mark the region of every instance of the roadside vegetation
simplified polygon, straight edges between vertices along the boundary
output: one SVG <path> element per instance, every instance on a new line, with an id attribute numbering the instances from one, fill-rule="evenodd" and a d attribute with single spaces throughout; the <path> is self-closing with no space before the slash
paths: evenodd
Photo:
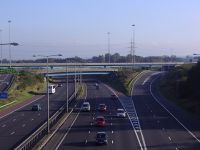
<path id="1" fill-rule="evenodd" d="M 124 69 L 119 70 L 118 72 L 114 72 L 108 75 L 104 75 L 99 79 L 106 83 L 110 85 L 112 87 L 118 91 L 119 91 L 127 95 L 129 95 L 131 90 L 133 81 L 134 81 L 136 76 L 142 71 L 140 70 Z"/>
<path id="2" fill-rule="evenodd" d="M 17 73 L 14 81 L 8 92 L 9 97 L 7 98 L 9 99 L 2 99 L 0 102 L 0 106 L 10 103 L 14 101 L 16 101 L 10 105 L 6 107 L 8 107 L 14 105 L 16 105 L 16 103 L 19 103 L 28 99 L 34 96 L 34 95 L 43 94 L 43 93 L 46 88 L 43 76 L 40 74 L 36 74 L 22 70 Z M 5 107 L 1 108 L 0 109 L 2 109 L 7 108 Z"/>
<path id="3" fill-rule="evenodd" d="M 172 70 L 168 73 L 166 75 L 161 81 L 159 85 L 160 90 L 163 95 L 174 102 L 181 107 L 187 111 L 199 117 L 200 113 L 200 62 L 199 62 L 195 65 L 185 65 L 177 67 Z"/>

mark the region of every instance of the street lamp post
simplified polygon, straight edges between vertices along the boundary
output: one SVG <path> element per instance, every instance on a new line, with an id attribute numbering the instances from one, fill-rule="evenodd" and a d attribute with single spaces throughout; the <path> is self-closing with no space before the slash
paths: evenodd
<path id="1" fill-rule="evenodd" d="M 58 55 L 36 55 L 38 56 L 34 55 L 33 56 L 33 57 L 37 57 L 37 56 L 46 58 L 47 62 L 47 66 L 46 64 L 47 68 L 47 72 L 46 76 L 47 84 L 47 132 L 48 134 L 50 130 L 48 129 L 50 129 L 49 118 L 49 78 L 48 73 L 49 63 L 48 65 L 49 59 L 50 57 L 59 56 L 63 56 L 60 54 L 56 54 Z"/>
<path id="2" fill-rule="evenodd" d="M 111 62 L 110 53 L 110 32 L 107 32 L 108 38 L 108 52 L 109 56 L 108 60 L 109 64 Z"/>
<path id="3" fill-rule="evenodd" d="M 2 63 L 2 58 L 3 60 L 2 53 L 2 30 L 0 28 L 0 45 L 1 43 L 0 48 L 1 52 L 0 50 L 1 56 L 1 65 Z"/>
<path id="4" fill-rule="evenodd" d="M 69 98 L 68 89 L 68 62 L 66 58 L 66 72 L 67 76 L 66 77 L 66 83 L 67 81 L 66 85 L 67 83 L 66 88 L 67 86 L 66 92 L 66 96 L 67 100 L 66 105 L 66 111 L 68 114 L 68 100 L 69 102 L 68 96 Z"/>
<path id="5" fill-rule="evenodd" d="M 11 67 L 11 45 L 9 44 L 9 59 L 10 69 Z M 10 28 L 11 20 L 8 21 L 9 27 L 9 43 L 12 43 L 10 41 Z"/>

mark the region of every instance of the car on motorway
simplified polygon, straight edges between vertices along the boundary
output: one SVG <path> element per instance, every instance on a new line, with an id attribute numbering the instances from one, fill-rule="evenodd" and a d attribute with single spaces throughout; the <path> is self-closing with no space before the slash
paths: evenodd
<path id="1" fill-rule="evenodd" d="M 124 117 L 125 119 L 126 115 L 126 111 L 124 109 L 120 108 L 118 109 L 117 110 L 117 117 Z"/>
<path id="2" fill-rule="evenodd" d="M 106 132 L 97 132 L 96 137 L 96 143 L 97 145 L 101 145 L 108 144 L 107 136 Z"/>
<path id="3" fill-rule="evenodd" d="M 88 102 L 83 102 L 82 109 L 82 111 L 90 111 L 91 107 L 90 108 L 90 103 Z"/>
<path id="4" fill-rule="evenodd" d="M 41 111 L 42 109 L 40 104 L 34 104 L 32 107 L 32 111 Z"/>
<path id="5" fill-rule="evenodd" d="M 95 84 L 96 89 L 99 89 L 99 85 L 100 84 L 96 83 Z"/>
<path id="6" fill-rule="evenodd" d="M 114 94 L 112 94 L 111 97 L 111 99 L 116 100 L 117 98 L 118 97 Z"/>
<path id="7" fill-rule="evenodd" d="M 99 104 L 98 110 L 101 111 L 107 111 L 107 106 L 104 104 Z"/>
<path id="8" fill-rule="evenodd" d="M 97 116 L 96 119 L 96 126 L 102 127 L 106 126 L 106 121 L 104 117 L 105 116 Z"/>

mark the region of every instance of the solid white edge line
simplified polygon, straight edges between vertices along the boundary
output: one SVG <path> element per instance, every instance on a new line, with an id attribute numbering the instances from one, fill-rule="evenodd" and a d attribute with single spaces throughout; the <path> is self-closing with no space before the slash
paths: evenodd
<path id="1" fill-rule="evenodd" d="M 55 150 L 59 150 L 58 149 L 61 145 L 68 134 L 74 124 L 78 117 L 80 113 L 81 109 L 80 109 L 77 115 L 70 126 L 67 131 L 63 137 L 60 141 L 58 145 L 56 146 Z M 85 86 L 86 88 L 86 94 L 84 98 L 85 101 L 87 97 L 87 86 Z"/>
<path id="2" fill-rule="evenodd" d="M 24 107 L 25 107 L 30 104 L 40 99 L 46 95 L 42 95 L 42 96 L 36 99 L 35 100 L 28 103 L 16 109 L 15 110 L 8 113 L 3 116 L 0 117 L 0 120 L 5 117 L 15 112 Z"/>
<path id="3" fill-rule="evenodd" d="M 199 142 L 200 144 L 200 140 L 188 129 L 185 125 L 182 125 L 184 124 L 180 122 L 168 109 L 160 102 L 158 100 L 154 94 L 153 95 L 152 88 L 152 84 L 156 81 L 154 80 L 158 79 L 159 76 L 155 78 L 151 81 L 150 86 L 150 92 L 155 101 L 167 111 L 180 125 L 194 138 L 198 141 L 196 142 Z"/>
<path id="4" fill-rule="evenodd" d="M 129 114 L 127 112 L 127 115 L 131 124 L 137 139 L 140 146 L 141 150 L 143 150 L 143 147 L 138 136 L 133 124 L 131 121 Z M 113 89 L 108 86 L 105 84 L 103 85 L 108 88 L 110 91 L 116 95 L 119 101 L 124 109 L 125 110 L 126 110 L 124 106 L 121 102 L 118 96 Z"/>

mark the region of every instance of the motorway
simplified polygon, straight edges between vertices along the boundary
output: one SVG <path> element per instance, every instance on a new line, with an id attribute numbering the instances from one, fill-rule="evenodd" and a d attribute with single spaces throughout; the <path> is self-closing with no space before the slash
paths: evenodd
<path id="1" fill-rule="evenodd" d="M 200 122 L 195 120 L 195 119 L 184 112 L 175 105 L 171 103 L 162 97 L 160 95 L 155 85 L 157 84 L 156 80 L 160 74 L 154 75 L 155 73 L 150 72 L 145 74 L 136 82 L 134 90 L 132 93 L 132 98 L 139 118 L 142 131 L 145 141 L 147 150 L 181 150 L 185 149 L 190 150 L 200 150 Z"/>
<path id="2" fill-rule="evenodd" d="M 111 94 L 113 94 L 111 90 L 109 89 L 102 83 L 99 84 L 99 89 L 96 89 L 94 81 L 89 80 L 86 82 L 87 88 L 87 96 L 85 100 L 86 101 L 90 102 L 91 106 L 91 112 L 84 112 L 80 111 L 81 106 L 84 100 L 80 100 L 76 107 L 75 111 L 71 115 L 67 122 L 71 122 L 71 126 L 67 123 L 66 124 L 65 131 L 63 128 L 60 132 L 65 132 L 65 138 L 58 143 L 57 149 L 61 150 L 63 149 L 78 150 L 87 150 L 92 149 L 90 150 L 98 149 L 109 150 L 114 149 L 118 150 L 127 149 L 140 149 L 135 133 L 128 117 L 124 118 L 116 118 L 116 112 L 117 108 L 122 108 L 121 102 L 117 99 L 115 100 L 111 99 Z M 102 146 L 97 146 L 95 142 L 95 136 L 98 131 L 106 131 L 108 138 L 108 145 Z M 105 118 L 107 123 L 106 127 L 97 127 L 94 125 L 95 121 L 94 118 L 99 115 L 103 115 Z M 108 106 L 108 111 L 104 112 L 98 112 L 97 108 L 100 103 L 104 103 Z M 56 144 L 54 140 L 50 143 L 54 144 L 49 144 L 49 148 L 47 145 L 44 149 L 55 149 L 57 148 L 51 146 Z"/>
<path id="3" fill-rule="evenodd" d="M 16 111 L 0 119 L 0 149 L 12 149 L 22 142 L 25 138 L 32 133 L 47 120 L 47 95 L 42 95 L 41 98 L 26 106 L 22 108 L 20 108 Z M 66 84 L 65 86 L 64 82 L 62 87 L 57 87 L 56 89 L 56 93 L 52 94 L 50 94 L 50 116 L 51 116 L 64 104 L 66 100 L 65 96 L 66 90 Z M 36 103 L 40 104 L 43 110 L 39 111 L 32 111 L 31 109 L 33 104 L 37 104 Z M 74 91 L 74 85 L 73 83 L 69 83 L 69 96 L 71 96 Z"/>
<path id="4" fill-rule="evenodd" d="M 13 74 L 9 74 L 3 73 L 4 74 L 0 74 L 0 91 L 4 91 L 7 90 L 8 87 L 12 80 L 13 76 Z"/>
<path id="5" fill-rule="evenodd" d="M 119 93 L 118 92 L 119 100 L 112 100 L 110 97 L 112 93 L 112 89 L 102 83 L 101 82 L 99 90 L 95 89 L 95 81 L 87 81 L 87 96 L 85 101 L 89 101 L 92 107 L 92 112 L 74 111 L 71 116 L 67 121 L 66 126 L 60 131 L 65 134 L 65 138 L 61 140 L 57 147 L 60 150 L 67 149 L 74 150 L 99 149 L 120 150 L 124 149 L 129 150 L 137 149 L 142 150 L 200 150 L 200 122 L 195 119 L 172 103 L 163 98 L 157 90 L 156 85 L 158 82 L 157 78 L 161 75 L 151 71 L 144 74 L 135 82 L 131 97 L 127 97 Z M 108 135 L 108 145 L 102 146 L 97 146 L 95 143 L 95 136 L 98 131 L 106 131 Z M 94 118 L 99 115 L 104 115 L 107 122 L 107 126 L 103 128 L 97 127 L 94 126 Z M 128 117 L 124 118 L 116 118 L 116 108 L 122 108 L 122 104 L 127 111 Z M 105 103 L 108 107 L 108 111 L 104 113 L 96 111 L 99 103 Z M 80 110 L 83 100 L 78 103 L 76 110 Z M 56 149 L 51 147 L 46 147 L 43 149 Z M 53 140 L 50 145 L 57 145 Z"/>

